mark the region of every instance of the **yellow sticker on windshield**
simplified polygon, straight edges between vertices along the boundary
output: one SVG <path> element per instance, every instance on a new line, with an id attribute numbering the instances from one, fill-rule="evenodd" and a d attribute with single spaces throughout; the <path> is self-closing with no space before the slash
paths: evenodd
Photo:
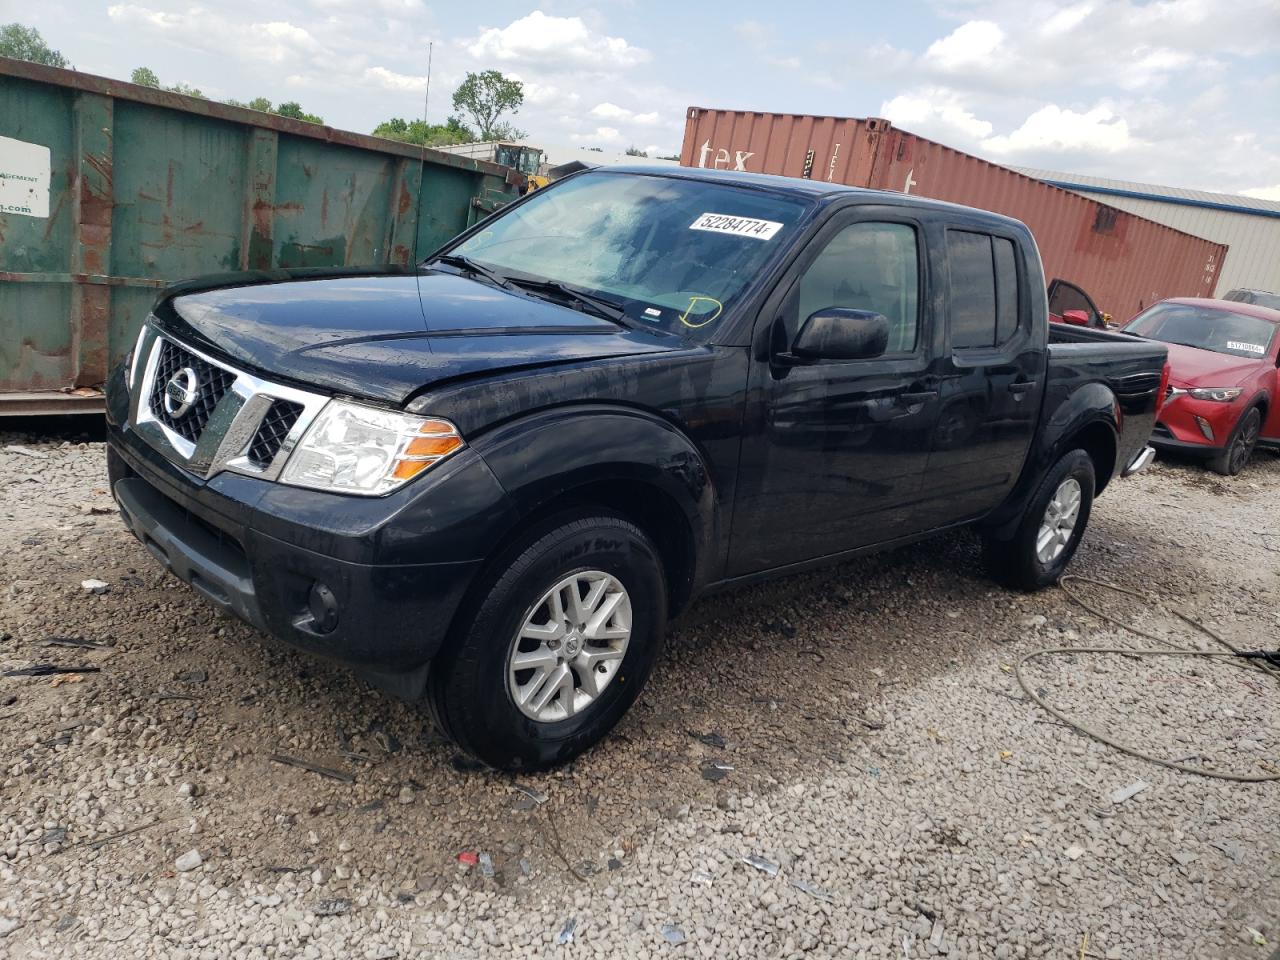
<path id="1" fill-rule="evenodd" d="M 723 310 L 723 304 L 717 299 L 707 296 L 696 295 L 691 297 L 688 307 L 679 317 L 680 322 L 690 328 L 698 328 L 706 325 L 717 319 Z M 699 301 L 714 304 L 715 310 L 706 318 L 691 322 L 690 317 L 694 310 Z"/>

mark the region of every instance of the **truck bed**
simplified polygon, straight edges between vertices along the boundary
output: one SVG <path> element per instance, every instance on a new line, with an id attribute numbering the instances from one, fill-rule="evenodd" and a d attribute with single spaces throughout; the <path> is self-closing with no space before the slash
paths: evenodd
<path id="1" fill-rule="evenodd" d="M 1151 404 L 1151 395 L 1160 388 L 1168 349 L 1162 344 L 1125 333 L 1053 323 L 1049 325 L 1048 374 L 1045 409 L 1048 414 L 1068 404 L 1070 395 L 1087 388 L 1088 383 L 1104 384 L 1115 394 L 1121 409 L 1118 458 L 1121 465 L 1129 462 L 1146 444 L 1154 425 L 1156 404 Z"/>

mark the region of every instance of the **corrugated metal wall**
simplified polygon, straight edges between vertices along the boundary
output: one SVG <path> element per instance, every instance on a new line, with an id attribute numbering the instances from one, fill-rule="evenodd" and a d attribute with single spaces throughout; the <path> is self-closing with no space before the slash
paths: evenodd
<path id="1" fill-rule="evenodd" d="M 0 139 L 0 201 L 12 196 L 14 184 L 24 182 L 23 157 L 35 157 L 49 207 L 0 206 L 0 413 L 27 411 L 29 403 L 49 407 L 53 397 L 23 395 L 101 385 L 110 366 L 128 350 L 158 290 L 168 282 L 210 272 L 278 267 L 408 265 L 460 231 L 478 216 L 517 196 L 502 166 L 84 74 L 0 58 Z"/>
<path id="2" fill-rule="evenodd" d="M 886 120 L 771 114 L 689 108 L 681 162 L 686 165 L 786 175 L 911 193 L 989 210 L 1022 220 L 1034 232 L 1048 276 L 1070 280 L 1088 290 L 1100 308 L 1123 321 L 1155 301 L 1173 296 L 1210 296 L 1226 247 L 1072 193 L 891 126 Z"/>
<path id="3" fill-rule="evenodd" d="M 1229 246 L 1229 250 L 1218 276 L 1214 295 L 1221 296 L 1231 289 L 1243 287 L 1280 293 L 1280 202 L 1257 200 L 1245 197 L 1028 168 L 1015 168 L 1024 174 L 1046 181 L 1080 184 L 1084 189 L 1070 188 L 1074 192 L 1168 226 Z M 1158 195 L 1147 198 L 1118 195 L 1112 191 Z M 1104 188 L 1107 192 L 1088 191 L 1088 185 Z M 1228 206 L 1238 208 L 1233 210 L 1219 209 Z"/>

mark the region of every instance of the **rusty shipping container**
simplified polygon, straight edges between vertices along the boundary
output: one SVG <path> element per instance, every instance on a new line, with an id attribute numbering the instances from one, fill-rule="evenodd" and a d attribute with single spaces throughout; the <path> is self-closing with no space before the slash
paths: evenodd
<path id="1" fill-rule="evenodd" d="M 1023 221 L 1033 232 L 1044 260 L 1046 277 L 1069 280 L 1087 290 L 1101 309 L 1123 322 L 1153 302 L 1172 296 L 1211 296 L 1227 247 L 1095 201 L 896 128 L 886 120 L 714 110 L 693 107 L 688 111 L 681 157 L 682 165 L 769 173 L 914 194 L 993 211 Z"/>
<path id="2" fill-rule="evenodd" d="M 0 414 L 101 409 L 100 386 L 110 366 L 127 352 L 158 290 L 168 282 L 210 272 L 283 267 L 409 265 L 517 193 L 504 167 L 404 144 L 67 70 L 0 58 Z"/>

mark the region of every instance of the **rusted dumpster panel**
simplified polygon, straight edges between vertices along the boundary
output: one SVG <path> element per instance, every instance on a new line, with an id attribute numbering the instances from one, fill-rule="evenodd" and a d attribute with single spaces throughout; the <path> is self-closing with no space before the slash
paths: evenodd
<path id="1" fill-rule="evenodd" d="M 1046 275 L 1073 281 L 1091 294 L 1099 308 L 1124 321 L 1153 302 L 1172 296 L 1211 296 L 1227 247 L 1106 205 L 893 127 L 887 120 L 756 113 L 689 108 L 681 161 L 685 165 L 777 174 L 915 194 L 997 212 L 1023 221 L 1032 230 L 1044 260 Z"/>
<path id="2" fill-rule="evenodd" d="M 103 78 L 0 58 L 0 414 L 27 409 L 36 397 L 57 408 L 49 392 L 97 387 L 112 363 L 126 353 L 158 289 L 168 282 L 208 272 L 276 267 L 409 264 L 516 194 L 505 167 Z"/>

